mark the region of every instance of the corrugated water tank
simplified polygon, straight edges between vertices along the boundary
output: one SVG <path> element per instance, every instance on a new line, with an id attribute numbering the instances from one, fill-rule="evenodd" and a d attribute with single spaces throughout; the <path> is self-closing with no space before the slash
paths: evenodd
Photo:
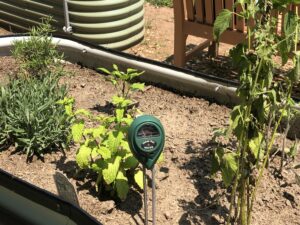
<path id="1" fill-rule="evenodd" d="M 78 39 L 104 46 L 109 48 L 122 50 L 130 47 L 136 44 L 142 40 L 144 35 L 144 0 L 68 0 L 70 24 L 72 27 L 72 36 Z M 39 24 L 42 17 L 52 16 L 54 25 L 57 33 L 63 33 L 63 28 L 65 24 L 64 9 L 63 0 L 0 0 L 0 24 L 8 25 L 17 29 L 27 30 L 31 27 Z"/>

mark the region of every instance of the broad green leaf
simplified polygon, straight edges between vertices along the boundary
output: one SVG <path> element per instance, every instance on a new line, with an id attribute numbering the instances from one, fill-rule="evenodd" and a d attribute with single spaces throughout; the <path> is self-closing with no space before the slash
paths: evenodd
<path id="1" fill-rule="evenodd" d="M 93 136 L 94 138 L 98 138 L 102 135 L 105 134 L 106 128 L 103 126 L 99 126 L 98 128 L 94 128 L 93 131 Z"/>
<path id="2" fill-rule="evenodd" d="M 120 144 L 124 137 L 124 134 L 123 133 L 118 131 L 113 131 L 115 132 L 110 132 L 108 138 L 108 147 L 113 154 L 117 151 L 119 146 L 120 146 Z"/>
<path id="3" fill-rule="evenodd" d="M 112 102 L 114 105 L 118 105 L 122 103 L 125 99 L 122 97 L 117 96 L 113 96 L 112 101 Z"/>
<path id="4" fill-rule="evenodd" d="M 121 103 L 121 107 L 124 108 L 130 105 L 131 103 L 132 105 L 132 101 L 130 99 L 126 99 Z"/>
<path id="5" fill-rule="evenodd" d="M 145 72 L 144 71 L 142 72 L 138 72 L 137 70 L 133 70 L 129 72 L 127 70 L 127 74 L 129 74 L 129 80 L 133 80 L 132 79 L 141 75 Z"/>
<path id="6" fill-rule="evenodd" d="M 232 20 L 232 12 L 227 9 L 223 9 L 217 17 L 214 23 L 213 32 L 214 40 L 218 41 L 222 33 L 228 28 L 229 28 L 231 20 Z"/>
<path id="7" fill-rule="evenodd" d="M 91 114 L 88 110 L 82 109 L 80 109 L 76 111 L 75 114 L 76 115 L 82 115 L 87 116 L 87 117 L 91 115 Z"/>
<path id="8" fill-rule="evenodd" d="M 106 74 L 111 74 L 110 71 L 105 68 L 99 68 L 96 70 L 99 70 L 105 73 Z"/>
<path id="9" fill-rule="evenodd" d="M 298 143 L 295 141 L 291 148 L 290 148 L 288 152 L 288 156 L 293 158 L 294 157 L 297 155 L 298 149 Z"/>
<path id="10" fill-rule="evenodd" d="M 116 109 L 116 119 L 118 123 L 122 122 L 122 120 L 124 116 L 124 109 Z"/>
<path id="11" fill-rule="evenodd" d="M 223 154 L 222 155 L 220 159 L 220 155 L 216 152 L 219 150 L 215 150 L 213 153 L 212 158 L 211 171 L 211 175 L 213 175 L 217 173 L 220 169 L 221 158 L 222 158 Z"/>
<path id="12" fill-rule="evenodd" d="M 107 165 L 107 168 L 103 169 L 103 177 L 105 181 L 108 185 L 114 182 L 116 178 L 117 174 L 119 170 L 121 159 L 121 157 L 120 156 L 116 156 L 115 159 L 111 160 Z"/>
<path id="13" fill-rule="evenodd" d="M 227 186 L 228 187 L 231 183 L 233 179 L 236 174 L 238 166 L 236 154 L 234 153 L 225 153 L 222 158 L 221 166 L 221 170 L 222 176 L 225 186 Z"/>
<path id="14" fill-rule="evenodd" d="M 92 135 L 93 132 L 93 128 L 86 128 L 85 130 L 84 128 L 83 135 L 87 136 L 88 135 Z"/>
<path id="15" fill-rule="evenodd" d="M 82 145 L 79 149 L 76 156 L 76 161 L 79 167 L 83 169 L 89 167 L 89 165 L 91 158 L 92 149 L 84 145 Z"/>
<path id="16" fill-rule="evenodd" d="M 288 74 L 288 76 L 292 82 L 297 83 L 299 81 L 300 73 L 300 53 L 298 50 L 295 54 L 294 58 L 294 62 L 295 66 Z"/>
<path id="17" fill-rule="evenodd" d="M 228 129 L 232 130 L 235 135 L 239 138 L 242 132 L 243 128 L 243 123 L 244 125 L 242 118 L 242 112 L 243 108 L 240 106 L 235 106 L 232 111 L 231 114 L 230 120 L 229 125 L 230 123 L 230 128 Z"/>
<path id="18" fill-rule="evenodd" d="M 106 147 L 102 146 L 98 149 L 98 153 L 102 156 L 102 158 L 106 160 L 111 158 L 112 156 L 110 150 Z"/>
<path id="19" fill-rule="evenodd" d="M 138 161 L 132 154 L 128 154 L 124 160 L 123 164 L 122 165 L 124 169 L 132 169 L 137 167 L 139 162 Z"/>
<path id="20" fill-rule="evenodd" d="M 262 150 L 261 148 L 261 144 L 263 139 L 263 137 L 262 133 L 258 133 L 258 135 L 250 140 L 249 142 L 249 146 L 252 153 L 255 157 L 257 159 L 259 158 L 261 154 L 260 154 Z"/>
<path id="21" fill-rule="evenodd" d="M 130 147 L 129 146 L 128 141 L 122 140 L 120 144 L 120 147 L 124 150 L 126 151 L 124 152 L 131 153 Z"/>
<path id="22" fill-rule="evenodd" d="M 288 61 L 288 56 L 290 51 L 291 45 L 287 45 L 290 43 L 286 40 L 284 40 L 284 36 L 280 41 L 278 45 L 278 51 L 281 57 L 282 62 L 282 66 L 286 64 Z"/>
<path id="23" fill-rule="evenodd" d="M 129 87 L 133 90 L 144 90 L 144 88 L 145 84 L 143 83 L 134 83 Z"/>
<path id="24" fill-rule="evenodd" d="M 96 160 L 93 164 L 92 162 L 91 168 L 92 170 L 102 175 L 102 170 L 107 167 L 107 163 L 101 159 Z"/>
<path id="25" fill-rule="evenodd" d="M 243 68 L 243 66 L 245 63 L 245 59 L 244 55 L 246 48 L 245 44 L 239 43 L 239 44 L 232 48 L 229 53 L 232 60 L 233 66 L 236 68 Z"/>
<path id="26" fill-rule="evenodd" d="M 115 64 L 113 64 L 113 68 L 115 71 L 119 71 L 119 69 L 117 65 Z"/>
<path id="27" fill-rule="evenodd" d="M 127 117 L 122 119 L 122 122 L 126 123 L 129 127 L 133 121 L 132 117 L 129 115 L 127 115 Z"/>
<path id="28" fill-rule="evenodd" d="M 164 156 L 163 152 L 162 152 L 159 157 L 157 161 L 157 164 L 159 164 L 163 162 L 164 160 Z"/>
<path id="29" fill-rule="evenodd" d="M 136 73 L 138 71 L 136 69 L 128 68 L 127 67 L 127 72 L 126 70 L 127 74 L 133 73 Z"/>
<path id="30" fill-rule="evenodd" d="M 292 11 L 288 11 L 285 15 L 284 20 L 284 31 L 285 37 L 289 37 L 290 41 L 291 40 L 294 38 L 290 36 L 292 35 L 291 34 L 295 32 L 297 24 L 297 18 L 296 14 Z M 292 43 L 288 43 L 288 48 L 290 51 L 291 45 Z"/>
<path id="31" fill-rule="evenodd" d="M 76 123 L 72 126 L 71 131 L 74 142 L 79 143 L 81 141 L 84 129 L 84 123 L 83 121 L 79 121 L 81 122 Z"/>
<path id="32" fill-rule="evenodd" d="M 118 196 L 121 200 L 125 200 L 127 196 L 129 189 L 128 180 L 126 176 L 125 175 L 125 171 L 121 170 L 120 170 L 117 175 L 116 180 L 116 188 Z"/>
<path id="33" fill-rule="evenodd" d="M 134 178 L 135 181 L 138 186 L 142 189 L 144 188 L 143 177 L 143 172 L 141 170 L 137 170 L 135 173 Z"/>

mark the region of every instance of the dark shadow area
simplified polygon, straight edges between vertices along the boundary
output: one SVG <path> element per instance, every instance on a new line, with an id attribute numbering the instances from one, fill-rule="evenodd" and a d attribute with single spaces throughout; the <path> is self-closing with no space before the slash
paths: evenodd
<path id="1" fill-rule="evenodd" d="M 67 161 L 67 157 L 63 156 L 58 161 L 52 162 L 56 165 L 56 169 L 62 172 L 68 179 L 72 179 L 76 180 L 76 184 L 75 188 L 77 193 L 81 191 L 88 191 L 89 194 L 100 201 L 109 201 L 113 200 L 114 204 L 111 208 L 107 210 L 107 213 L 114 210 L 115 207 L 120 210 L 124 211 L 132 216 L 132 219 L 138 224 L 139 224 L 133 216 L 137 215 L 143 220 L 139 212 L 143 206 L 142 196 L 138 191 L 138 189 L 135 185 L 135 189 L 130 189 L 125 201 L 122 201 L 115 196 L 117 195 L 111 196 L 111 190 L 105 190 L 104 186 L 99 187 L 100 192 L 96 191 L 95 182 L 97 178 L 97 173 L 90 170 L 79 170 L 76 161 Z M 151 185 L 150 178 L 151 177 L 147 177 L 149 187 Z M 133 183 L 130 179 L 128 183 Z"/>
<path id="2" fill-rule="evenodd" d="M 94 107 L 89 110 L 94 110 L 98 112 L 103 113 L 110 115 L 114 115 L 113 114 L 115 108 L 114 105 L 110 102 L 106 101 L 105 105 L 102 105 L 98 104 L 94 105 Z"/>
<path id="3" fill-rule="evenodd" d="M 211 159 L 210 153 L 210 149 L 211 144 L 209 143 L 200 146 L 189 140 L 186 144 L 186 149 L 185 153 L 191 155 L 190 160 L 183 164 L 180 168 L 191 172 L 190 178 L 193 182 L 199 194 L 193 201 L 186 201 L 185 199 L 181 199 L 179 202 L 180 207 L 184 208 L 185 213 L 181 217 L 179 224 L 182 225 L 198 224 L 213 225 L 218 225 L 225 221 L 226 216 L 228 212 L 228 209 L 220 204 L 220 197 L 225 193 L 221 190 L 222 184 L 216 181 L 210 177 Z"/>
<path id="4" fill-rule="evenodd" d="M 118 201 L 116 203 L 116 207 L 120 210 L 124 211 L 129 214 L 130 214 L 132 218 L 136 225 L 137 225 L 140 223 L 136 220 L 135 215 L 137 215 L 140 219 L 140 220 L 144 221 L 144 219 L 142 215 L 139 212 L 143 206 L 143 201 L 141 196 L 138 192 L 131 189 L 129 192 L 127 197 L 125 201 L 124 202 Z"/>
<path id="5" fill-rule="evenodd" d="M 218 55 L 217 57 L 213 58 L 209 56 L 207 50 L 202 50 L 204 51 L 197 51 L 194 56 L 189 60 L 185 64 L 184 68 L 189 70 L 207 74 L 210 75 L 220 77 L 238 82 L 239 80 L 237 71 L 232 67 L 232 62 L 230 57 L 222 55 Z M 163 63 L 169 64 L 173 64 L 174 56 L 175 55 L 171 55 L 164 60 Z M 190 51 L 196 47 L 196 45 L 192 44 L 188 44 L 186 47 L 186 52 Z"/>

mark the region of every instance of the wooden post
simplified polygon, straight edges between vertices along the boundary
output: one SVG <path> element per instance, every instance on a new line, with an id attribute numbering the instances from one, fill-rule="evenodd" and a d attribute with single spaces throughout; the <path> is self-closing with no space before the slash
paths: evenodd
<path id="1" fill-rule="evenodd" d="M 184 5 L 182 0 L 173 0 L 174 16 L 174 31 L 175 29 L 174 36 L 174 65 L 176 66 L 183 67 L 185 63 L 185 51 L 187 35 L 184 32 L 183 26 L 185 17 L 184 14 Z"/>

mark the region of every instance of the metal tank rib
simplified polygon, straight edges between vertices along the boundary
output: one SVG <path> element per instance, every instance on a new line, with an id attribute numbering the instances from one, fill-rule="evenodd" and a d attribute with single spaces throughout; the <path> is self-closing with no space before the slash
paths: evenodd
<path id="1" fill-rule="evenodd" d="M 70 21 L 72 28 L 72 37 L 114 49 L 122 50 L 130 47 L 136 44 L 142 40 L 144 36 L 144 0 L 92 0 L 88 1 L 80 0 L 70 0 L 68 2 Z M 0 23 L 24 30 L 30 29 L 30 27 L 38 25 L 41 21 L 41 17 L 52 16 L 53 20 L 53 24 L 58 34 L 63 34 L 64 19 L 63 0 L 0 0 Z"/>

